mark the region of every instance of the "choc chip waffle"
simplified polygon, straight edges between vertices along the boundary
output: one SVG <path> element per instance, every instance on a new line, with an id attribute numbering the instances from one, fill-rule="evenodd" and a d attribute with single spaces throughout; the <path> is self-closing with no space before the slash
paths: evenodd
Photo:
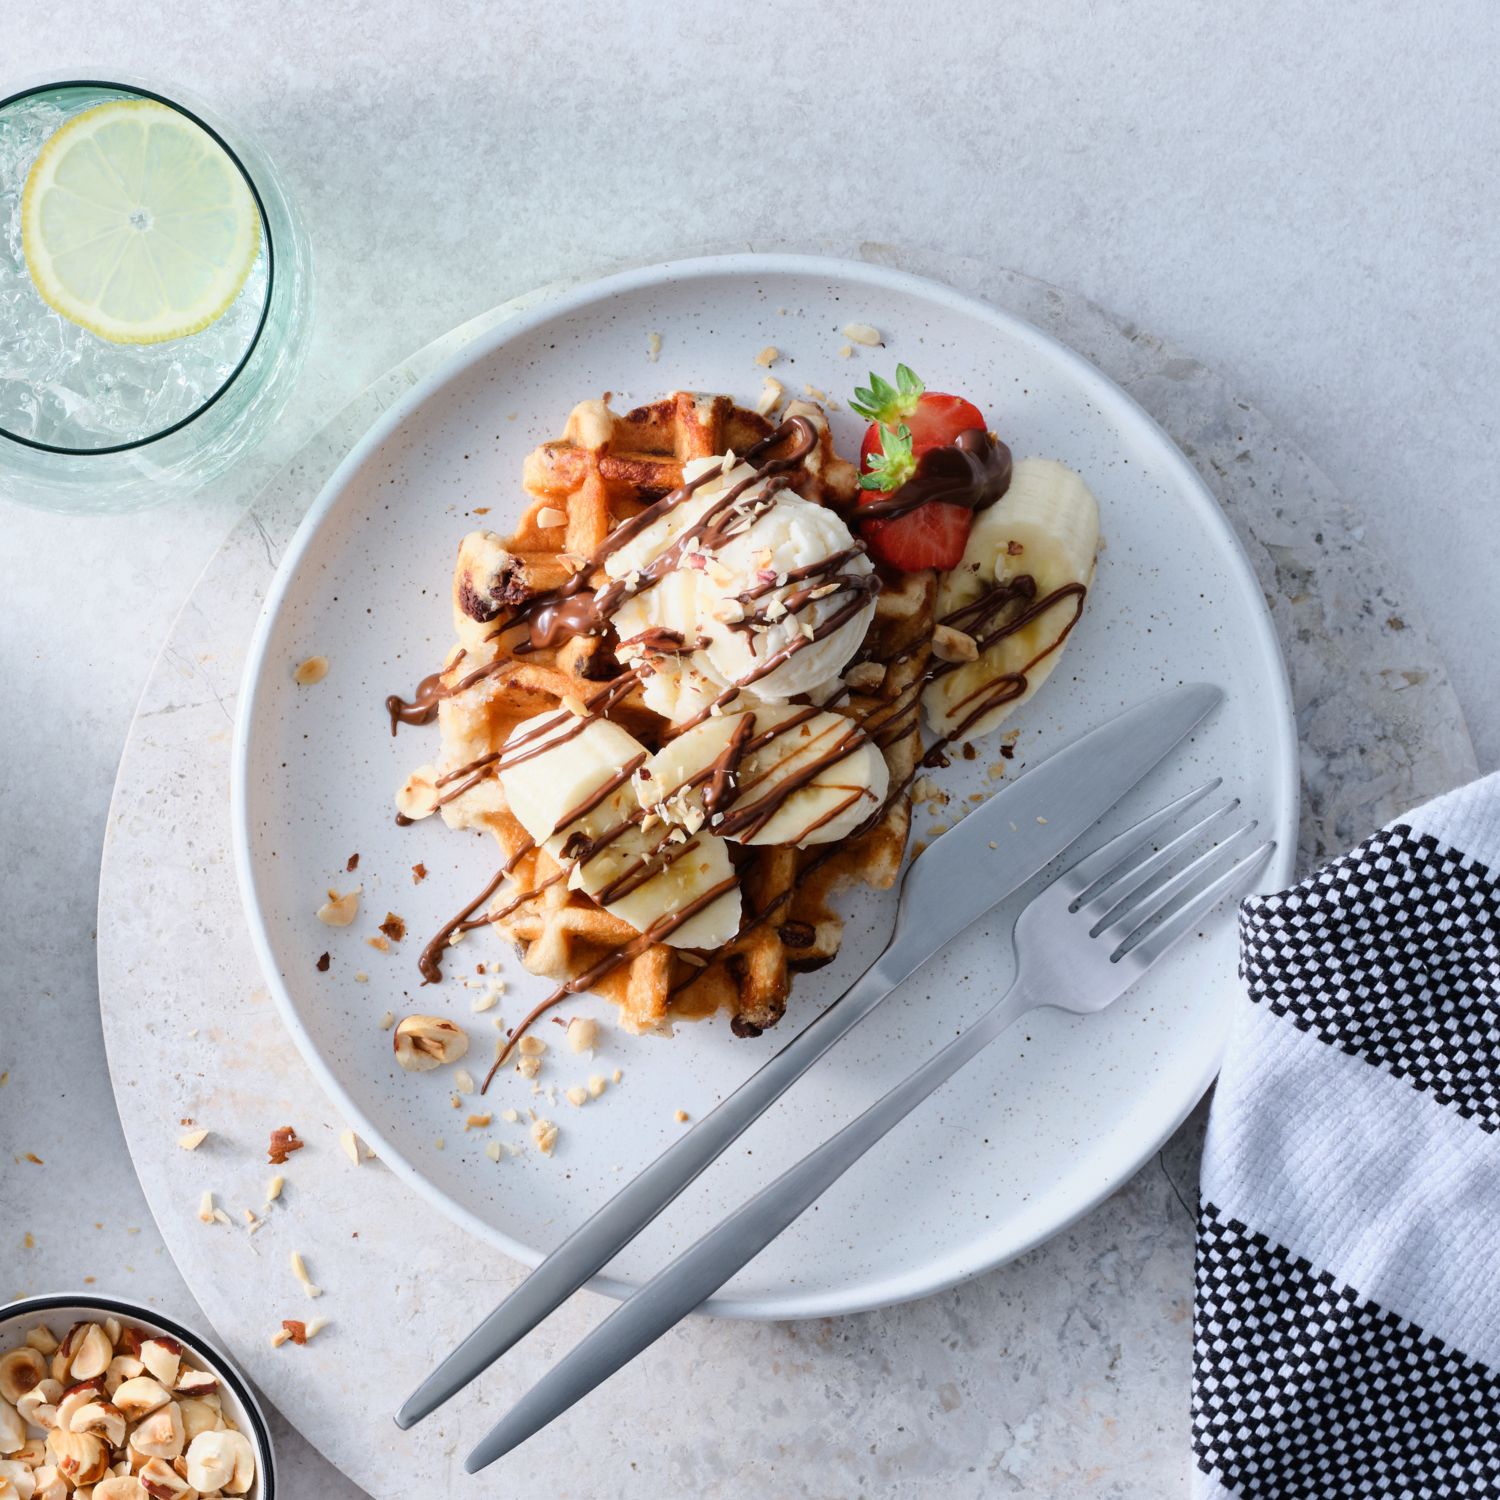
<path id="1" fill-rule="evenodd" d="M 517 945 L 528 970 L 561 984 L 587 977 L 587 987 L 615 1002 L 628 1029 L 664 1030 L 677 1015 L 726 1011 L 737 1034 L 754 1035 L 777 1022 L 785 1011 L 792 973 L 826 965 L 839 950 L 844 924 L 831 903 L 838 890 L 859 884 L 886 889 L 897 877 L 909 827 L 909 784 L 922 752 L 918 720 L 919 696 L 935 615 L 935 579 L 931 573 L 907 575 L 881 593 L 846 693 L 828 706 L 863 723 L 888 761 L 891 795 L 876 822 L 857 838 L 807 849 L 731 845 L 746 915 L 739 935 L 723 949 L 697 954 L 656 942 L 610 969 L 610 960 L 641 934 L 566 884 L 566 871 L 531 843 L 506 806 L 498 778 L 485 772 L 516 723 L 557 706 L 601 708 L 654 751 L 669 724 L 649 710 L 603 640 L 575 637 L 559 647 L 510 654 L 527 632 L 505 621 L 528 598 L 564 583 L 599 549 L 613 528 L 680 485 L 686 461 L 746 449 L 775 430 L 766 419 L 720 396 L 678 392 L 622 415 L 593 400 L 574 409 L 562 439 L 539 446 L 526 460 L 523 483 L 533 499 L 513 537 L 474 532 L 463 541 L 454 578 L 454 614 L 460 640 L 442 676 L 442 759 L 432 774 L 449 825 L 486 829 L 497 839 L 509 872 L 469 921 L 472 927 L 487 919 Z M 825 504 L 853 504 L 858 471 L 834 453 L 825 415 L 809 402 L 787 408 L 814 421 L 820 442 L 791 478 L 803 498 Z"/>

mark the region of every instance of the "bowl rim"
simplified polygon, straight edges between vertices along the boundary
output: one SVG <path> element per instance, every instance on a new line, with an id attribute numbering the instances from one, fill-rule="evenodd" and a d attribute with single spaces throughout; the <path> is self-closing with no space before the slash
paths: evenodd
<path id="1" fill-rule="evenodd" d="M 226 1382 L 243 1409 L 258 1458 L 258 1489 L 250 1492 L 251 1500 L 276 1500 L 276 1470 L 274 1449 L 266 1416 L 247 1378 L 214 1343 L 165 1314 L 139 1303 L 107 1295 L 82 1295 L 65 1292 L 24 1297 L 0 1304 L 0 1328 L 17 1319 L 49 1311 L 68 1309 L 96 1309 L 156 1327 L 182 1343 L 189 1350 L 199 1354 L 215 1366 L 215 1373 Z"/>

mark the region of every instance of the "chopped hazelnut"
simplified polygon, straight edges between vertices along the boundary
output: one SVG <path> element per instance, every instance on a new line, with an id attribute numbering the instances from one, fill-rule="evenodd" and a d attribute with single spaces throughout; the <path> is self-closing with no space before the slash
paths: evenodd
<path id="1" fill-rule="evenodd" d="M 399 815 L 413 821 L 418 821 L 432 814 L 437 809 L 438 793 L 436 785 L 437 773 L 435 767 L 427 764 L 412 772 L 396 793 L 395 804 Z"/>
<path id="2" fill-rule="evenodd" d="M 593 1050 L 597 1046 L 599 1029 L 597 1021 L 589 1017 L 574 1017 L 568 1022 L 566 1033 L 568 1044 L 573 1053 L 578 1054 Z"/>
<path id="3" fill-rule="evenodd" d="M 978 660 L 978 644 L 972 636 L 945 625 L 940 624 L 935 627 L 932 642 L 933 655 L 946 662 L 966 662 Z"/>
<path id="4" fill-rule="evenodd" d="M 303 1258 L 299 1252 L 293 1251 L 290 1257 L 292 1271 L 305 1293 L 310 1299 L 314 1299 L 322 1295 L 322 1289 L 312 1282 Z"/>
<path id="5" fill-rule="evenodd" d="M 455 1061 L 467 1051 L 469 1043 L 468 1035 L 453 1022 L 433 1016 L 415 1015 L 404 1017 L 395 1028 L 393 1047 L 398 1064 L 407 1071 L 427 1071 Z"/>
<path id="6" fill-rule="evenodd" d="M 356 887 L 342 895 L 330 888 L 327 893 L 327 899 L 317 912 L 318 919 L 326 925 L 336 927 L 346 927 L 352 923 L 357 915 L 362 887 Z"/>

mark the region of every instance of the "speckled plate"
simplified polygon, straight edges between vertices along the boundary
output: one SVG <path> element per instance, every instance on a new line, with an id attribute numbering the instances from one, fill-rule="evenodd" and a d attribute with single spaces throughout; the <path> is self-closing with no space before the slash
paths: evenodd
<path id="1" fill-rule="evenodd" d="M 892 896 L 848 892 L 846 947 L 835 965 L 799 979 L 781 1032 L 744 1042 L 718 1020 L 681 1025 L 674 1038 L 631 1038 L 612 1026 L 593 1062 L 553 1046 L 540 1081 L 559 1090 L 555 1104 L 507 1072 L 485 1100 L 452 1105 L 451 1073 L 407 1075 L 395 1066 L 381 1015 L 418 1010 L 448 1015 L 469 1029 L 476 1074 L 492 1055 L 493 1015 L 473 1015 L 462 973 L 499 960 L 511 987 L 498 1013 L 512 1022 L 545 991 L 496 940 L 472 939 L 442 986 L 421 988 L 414 964 L 419 943 L 493 871 L 492 846 L 429 823 L 397 829 L 390 796 L 410 767 L 432 758 L 435 730 L 388 735 L 381 701 L 435 667 L 450 644 L 448 581 L 457 540 L 476 523 L 505 531 L 519 511 L 521 460 L 581 398 L 610 390 L 619 409 L 674 387 L 721 390 L 752 402 L 764 377 L 753 356 L 775 343 L 784 385 L 822 389 L 841 406 L 869 364 L 912 363 L 933 386 L 971 394 L 1018 455 L 1057 456 L 1083 473 L 1099 497 L 1106 543 L 1088 609 L 1059 670 L 1019 717 L 1015 759 L 1002 765 L 995 742 L 943 775 L 957 806 L 985 794 L 1079 732 L 1164 685 L 1206 678 L 1226 687 L 1228 702 L 1174 764 L 1101 827 L 1100 839 L 1156 798 L 1218 774 L 1281 843 L 1267 886 L 1285 882 L 1297 827 L 1295 741 L 1285 674 L 1259 588 L 1213 498 L 1156 423 L 1092 366 L 1029 325 L 944 287 L 876 266 L 799 257 L 746 255 L 673 263 L 598 281 L 494 329 L 435 373 L 366 434 L 315 502 L 276 576 L 249 659 L 233 764 L 236 858 L 254 939 L 271 989 L 301 1050 L 352 1126 L 424 1198 L 481 1238 L 532 1264 L 683 1128 L 733 1088 L 875 955 L 892 921 Z M 1032 1016 L 901 1127 L 708 1305 L 719 1314 L 768 1318 L 834 1315 L 920 1296 L 993 1267 L 1055 1234 L 1127 1179 L 1183 1119 L 1217 1072 L 1235 977 L 1233 924 L 1222 917 L 1101 1017 Z M 975 1017 L 1012 974 L 1009 932 L 1024 891 L 926 967 L 613 1263 L 596 1288 L 619 1296 Z M 531 1107 L 563 1127 L 555 1155 L 485 1156 L 488 1138 L 524 1145 Z M 340 932 L 314 918 L 325 888 L 364 884 L 362 919 Z M 580 1110 L 561 1098 L 566 1087 L 618 1067 L 622 1082 Z M 365 945 L 388 910 L 404 919 L 410 936 L 389 955 Z M 878 326 L 887 347 L 840 358 L 848 321 Z M 320 685 L 297 687 L 292 668 L 315 653 L 332 664 Z M 841 409 L 832 418 L 843 450 L 857 447 L 859 421 Z M 497 1115 L 490 1129 L 465 1131 L 465 1116 L 480 1107 Z M 613 1017 L 608 1003 L 586 997 L 567 1010 Z M 916 819 L 917 839 L 952 814 Z"/>

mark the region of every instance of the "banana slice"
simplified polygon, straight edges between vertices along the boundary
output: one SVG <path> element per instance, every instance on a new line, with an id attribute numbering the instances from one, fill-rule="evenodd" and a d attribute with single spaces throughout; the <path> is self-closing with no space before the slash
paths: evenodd
<path id="1" fill-rule="evenodd" d="M 996 625 L 981 609 L 960 613 L 998 586 L 1030 576 L 1038 602 L 1065 586 L 1091 584 L 1099 538 L 1098 505 L 1077 473 L 1053 460 L 1029 457 L 1017 463 L 1006 496 L 976 517 L 961 562 L 941 579 L 937 604 L 938 617 L 969 636 L 982 637 Z M 1029 700 L 1054 669 L 1062 653 L 1060 639 L 1081 606 L 1082 597 L 1070 591 L 1033 620 L 930 683 L 922 698 L 928 721 L 934 732 L 975 737 L 992 731 L 1015 708 Z M 1021 679 L 1026 686 L 1014 697 L 1004 697 L 1005 684 Z M 1005 699 L 983 712 L 987 699 L 999 695 Z M 1007 607 L 1006 618 L 1025 606 L 1015 602 Z"/>
<path id="2" fill-rule="evenodd" d="M 532 838 L 541 844 L 575 812 L 619 776 L 625 766 L 646 750 L 629 732 L 605 718 L 581 719 L 563 709 L 540 714 L 519 723 L 507 738 L 498 777 L 510 809 Z"/>
<path id="3" fill-rule="evenodd" d="M 641 683 L 642 700 L 648 708 L 674 725 L 708 711 L 712 703 L 724 690 L 721 685 L 706 678 L 681 657 L 665 656 L 653 660 Z"/>
<path id="4" fill-rule="evenodd" d="M 716 888 L 736 879 L 725 840 L 703 829 L 695 834 L 658 822 L 646 833 L 637 822 L 609 839 L 595 855 L 574 864 L 568 884 L 593 898 L 609 912 L 643 932 L 682 911 Z M 718 948 L 732 940 L 740 929 L 741 907 L 739 888 L 735 882 L 675 929 L 660 937 L 665 944 L 686 948 Z M 628 786 L 548 840 L 544 848 L 562 864 L 576 857 L 584 842 L 619 828 L 637 808 L 635 792 Z"/>
<path id="5" fill-rule="evenodd" d="M 705 827 L 720 829 L 727 838 L 748 844 L 809 846 L 845 838 L 878 808 L 888 789 L 888 769 L 879 748 L 860 736 L 857 724 L 844 716 L 795 705 L 753 703 L 741 711 L 710 718 L 672 740 L 648 762 L 636 782 L 642 804 L 690 833 Z M 746 746 L 707 814 L 704 801 L 716 764 L 728 768 L 736 745 Z M 782 731 L 762 745 L 755 742 L 776 729 Z"/>
<path id="6" fill-rule="evenodd" d="M 559 864 L 572 864 L 567 884 L 596 900 L 608 911 L 643 932 L 671 917 L 735 876 L 724 840 L 706 831 L 690 837 L 660 825 L 646 833 L 632 816 L 640 810 L 633 785 L 620 773 L 645 754 L 644 746 L 625 730 L 607 719 L 581 720 L 561 711 L 541 714 L 518 724 L 506 741 L 510 764 L 498 774 L 512 814 Z M 742 916 L 738 886 L 732 885 L 660 940 L 670 945 L 690 948 L 722 946 L 735 936 Z M 578 858 L 594 840 L 609 836 L 603 846 L 585 861 Z"/>

